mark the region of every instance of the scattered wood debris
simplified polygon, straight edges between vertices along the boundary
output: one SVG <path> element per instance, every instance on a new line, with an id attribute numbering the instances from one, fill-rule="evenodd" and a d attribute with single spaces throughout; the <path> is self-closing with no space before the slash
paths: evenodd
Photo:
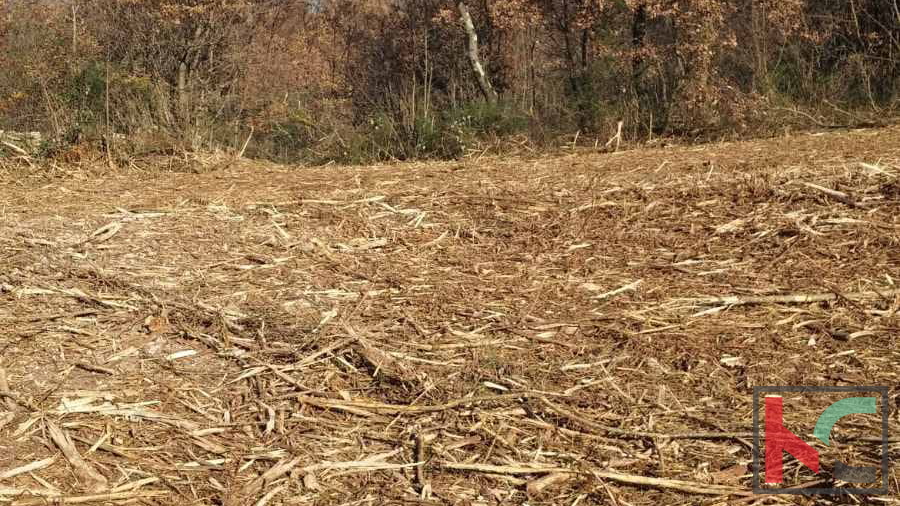
<path id="1" fill-rule="evenodd" d="M 603 504 L 751 503 L 752 387 L 772 384 L 891 385 L 891 403 L 898 397 L 900 305 L 900 127 L 691 147 L 564 155 L 347 168 L 286 168 L 236 158 L 211 173 L 145 173 L 172 160 L 134 161 L 137 167 L 91 179 L 76 169 L 54 169 L 59 176 L 0 168 L 0 505 L 79 504 Z M 839 440 L 880 444 L 862 417 Z M 822 406 L 792 398 L 792 416 L 815 416 Z M 867 454 L 865 446 L 841 446 L 841 459 Z M 803 487 L 822 479 L 794 469 Z"/>

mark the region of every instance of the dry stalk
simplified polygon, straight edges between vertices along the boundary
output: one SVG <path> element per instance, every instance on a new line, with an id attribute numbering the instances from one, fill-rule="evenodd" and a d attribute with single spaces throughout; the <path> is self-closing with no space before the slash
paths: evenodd
<path id="1" fill-rule="evenodd" d="M 108 488 L 108 483 L 106 478 L 101 474 L 82 457 L 67 434 L 54 423 L 48 420 L 45 423 L 51 439 L 61 451 L 70 464 L 74 469 L 75 475 L 93 491 L 98 492 Z"/>

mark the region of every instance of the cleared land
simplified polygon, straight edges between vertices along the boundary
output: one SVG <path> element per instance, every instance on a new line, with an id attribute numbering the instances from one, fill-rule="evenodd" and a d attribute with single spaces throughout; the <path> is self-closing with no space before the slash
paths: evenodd
<path id="1" fill-rule="evenodd" d="M 9 169 L 0 177 L 0 503 L 35 504 L 60 496 L 70 503 L 138 502 L 144 504 L 660 504 L 810 502 L 810 498 L 749 496 L 752 387 L 760 385 L 890 385 L 892 436 L 900 435 L 900 345 L 900 128 L 796 136 L 763 141 L 524 159 L 491 159 L 375 167 L 291 169 L 242 161 L 224 170 L 197 174 L 131 170 L 97 176 L 75 168 L 50 177 Z M 793 399 L 789 422 L 809 430 L 822 406 Z M 877 463 L 877 447 L 843 443 L 835 449 L 845 461 Z M 849 443 L 879 434 L 870 417 L 860 416 L 838 434 Z M 830 462 L 815 476 L 791 461 L 786 476 L 801 483 L 830 482 Z M 900 490 L 896 464 L 888 477 L 895 498 Z"/>

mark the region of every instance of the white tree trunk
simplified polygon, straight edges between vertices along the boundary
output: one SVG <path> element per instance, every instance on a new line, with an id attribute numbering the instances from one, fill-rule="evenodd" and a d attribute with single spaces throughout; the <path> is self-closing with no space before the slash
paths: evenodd
<path id="1" fill-rule="evenodd" d="M 468 48 L 467 53 L 473 70 L 476 76 L 479 87 L 486 100 L 490 103 L 496 103 L 497 99 L 497 94 L 493 89 L 489 79 L 480 61 L 478 47 L 478 40 L 472 19 L 464 2 L 458 2 L 458 8 L 462 23 L 468 37 Z"/>

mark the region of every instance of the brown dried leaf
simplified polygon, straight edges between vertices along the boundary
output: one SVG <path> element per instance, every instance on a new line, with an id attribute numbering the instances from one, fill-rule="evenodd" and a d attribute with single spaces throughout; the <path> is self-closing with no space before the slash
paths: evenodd
<path id="1" fill-rule="evenodd" d="M 714 483 L 727 485 L 738 484 L 743 476 L 748 473 L 748 469 L 746 465 L 738 464 L 711 474 Z"/>
<path id="2" fill-rule="evenodd" d="M 387 353 L 379 349 L 363 338 L 359 338 L 358 343 L 357 350 L 360 354 L 370 365 L 374 370 L 375 375 L 382 375 L 393 380 L 409 383 L 417 383 L 420 379 L 420 375 L 411 367 L 399 361 Z"/>

